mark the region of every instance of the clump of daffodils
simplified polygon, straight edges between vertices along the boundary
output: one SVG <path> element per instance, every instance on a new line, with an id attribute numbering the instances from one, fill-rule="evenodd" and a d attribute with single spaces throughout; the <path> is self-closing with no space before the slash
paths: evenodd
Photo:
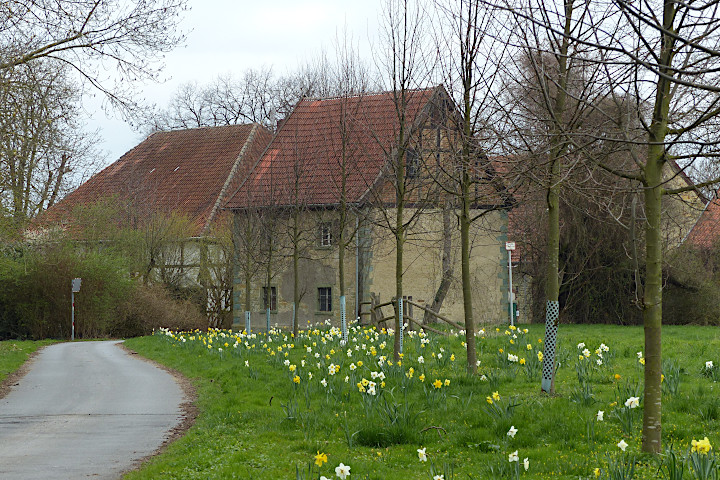
<path id="1" fill-rule="evenodd" d="M 712 446 L 709 441 L 708 437 L 703 437 L 705 438 L 701 440 L 697 440 L 693 439 L 691 443 L 691 450 L 693 453 L 697 453 L 701 454 L 706 455 L 712 450 Z"/>

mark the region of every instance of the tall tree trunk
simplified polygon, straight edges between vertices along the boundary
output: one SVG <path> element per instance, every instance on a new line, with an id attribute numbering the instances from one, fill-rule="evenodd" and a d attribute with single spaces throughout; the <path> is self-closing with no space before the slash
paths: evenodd
<path id="1" fill-rule="evenodd" d="M 293 294 L 292 329 L 294 337 L 297 338 L 298 334 L 298 310 L 300 298 L 299 279 L 299 247 L 300 249 L 299 242 L 299 212 L 296 210 L 294 214 L 293 229 Z"/>
<path id="2" fill-rule="evenodd" d="M 448 198 L 443 207 L 443 230 L 442 273 L 441 280 L 430 308 L 434 312 L 438 314 L 451 285 L 454 271 L 452 260 L 452 234 L 453 230 L 452 223 L 452 203 Z M 423 323 L 426 324 L 433 322 L 434 318 L 430 312 L 424 311 Z"/>
<path id="3" fill-rule="evenodd" d="M 472 288 L 470 266 L 470 241 L 469 236 L 471 219 L 470 216 L 470 180 L 467 168 L 463 170 L 462 190 L 463 188 L 462 203 L 462 209 L 460 217 L 462 283 L 464 314 L 466 337 L 467 365 L 467 372 L 473 374 L 477 372 L 476 360 L 475 329 L 474 322 L 472 298 Z M 469 159 L 466 155 L 465 159 Z"/>
<path id="4" fill-rule="evenodd" d="M 249 244 L 246 236 L 245 259 L 245 303 L 245 314 L 246 330 L 251 311 L 251 288 L 252 274 L 251 270 L 252 254 L 251 248 L 249 248 L 250 242 Z M 246 235 L 250 232 L 246 231 Z M 249 331 L 246 333 L 250 333 Z"/>
<path id="5" fill-rule="evenodd" d="M 646 279 L 643 302 L 643 314 L 645 343 L 644 402 L 643 425 L 643 451 L 653 453 L 661 453 L 661 367 L 662 360 L 661 349 L 662 291 L 662 249 L 661 226 L 661 207 L 662 195 L 661 176 L 663 152 L 663 145 L 652 145 L 645 171 L 648 184 L 645 190 L 646 229 Z"/>
<path id="6" fill-rule="evenodd" d="M 559 240 L 560 236 L 559 217 L 559 196 L 561 177 L 561 160 L 566 150 L 567 146 L 562 127 L 558 122 L 562 122 L 565 112 L 569 72 L 567 62 L 570 38 L 572 31 L 573 0 L 565 0 L 565 16 L 564 35 L 557 55 L 558 61 L 558 86 L 552 113 L 553 121 L 555 122 L 553 135 L 551 141 L 549 177 L 547 181 L 548 233 L 547 255 L 548 259 L 546 278 L 546 322 L 543 365 L 543 372 L 541 384 L 542 390 L 554 395 L 555 387 L 555 354 L 559 321 Z"/>
<path id="7" fill-rule="evenodd" d="M 662 170 L 666 160 L 665 141 L 668 128 L 669 105 L 672 96 L 670 79 L 676 72 L 672 69 L 674 41 L 673 27 L 676 10 L 675 3 L 665 1 L 663 15 L 663 28 L 659 61 L 661 75 L 658 77 L 652 122 L 649 130 L 647 161 L 644 169 L 645 187 L 644 197 L 646 217 L 646 256 L 646 280 L 643 298 L 643 317 L 645 340 L 644 405 L 643 417 L 642 448 L 644 452 L 659 454 L 661 450 L 661 368 L 662 364 L 661 343 L 662 308 L 662 254 L 661 213 L 663 189 L 662 182 Z"/>

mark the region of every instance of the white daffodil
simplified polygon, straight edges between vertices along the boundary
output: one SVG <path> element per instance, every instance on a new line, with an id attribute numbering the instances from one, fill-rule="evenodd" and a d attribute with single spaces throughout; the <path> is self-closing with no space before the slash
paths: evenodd
<path id="1" fill-rule="evenodd" d="M 518 430 L 513 426 L 512 425 L 507 433 L 507 436 L 514 438 Z"/>
<path id="2" fill-rule="evenodd" d="M 338 477 L 342 480 L 346 479 L 350 474 L 350 466 L 344 465 L 343 463 L 339 463 L 341 464 L 335 468 L 335 472 Z"/>
<path id="3" fill-rule="evenodd" d="M 419 459 L 421 462 L 425 462 L 427 461 L 426 448 L 424 447 L 425 448 L 417 449 L 417 451 Z"/>

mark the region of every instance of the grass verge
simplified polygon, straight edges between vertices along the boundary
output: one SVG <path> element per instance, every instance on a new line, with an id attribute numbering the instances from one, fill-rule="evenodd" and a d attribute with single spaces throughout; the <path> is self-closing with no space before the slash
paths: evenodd
<path id="1" fill-rule="evenodd" d="M 200 415 L 188 434 L 127 479 L 300 479 L 335 478 L 335 467 L 341 463 L 351 466 L 351 479 L 431 479 L 442 473 L 444 480 L 494 478 L 553 479 L 617 478 L 618 469 L 633 467 L 635 479 L 664 478 L 666 465 L 641 453 L 643 328 L 589 325 L 561 326 L 558 353 L 557 396 L 540 395 L 537 354 L 542 348 L 543 326 L 529 325 L 527 333 L 494 328 L 478 339 L 479 375 L 465 374 L 463 336 L 405 336 L 405 355 L 400 365 L 392 362 L 392 335 L 357 328 L 346 345 L 341 345 L 336 331 L 314 330 L 294 339 L 284 332 L 246 336 L 220 332 L 180 334 L 170 333 L 128 340 L 126 346 L 189 377 L 197 387 Z M 720 330 L 714 327 L 666 326 L 664 332 L 663 442 L 682 457 L 688 454 L 691 440 L 710 436 L 710 442 L 720 442 L 720 405 L 716 383 L 719 378 L 707 371 L 706 362 L 720 363 Z M 319 467 L 312 464 L 319 451 L 329 459 Z M 640 396 L 638 409 L 623 406 L 633 396 Z M 423 449 L 429 461 L 423 463 L 417 449 Z M 624 453 L 617 445 L 621 441 L 629 445 Z M 522 464 L 528 458 L 527 472 Z"/>

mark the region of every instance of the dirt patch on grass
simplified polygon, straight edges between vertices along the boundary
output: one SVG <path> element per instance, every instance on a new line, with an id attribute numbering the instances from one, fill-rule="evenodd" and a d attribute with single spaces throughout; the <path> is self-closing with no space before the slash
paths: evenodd
<path id="1" fill-rule="evenodd" d="M 149 363 L 171 374 L 182 390 L 184 395 L 184 402 L 180 404 L 181 415 L 179 423 L 168 432 L 166 438 L 160 447 L 151 454 L 137 460 L 132 467 L 123 473 L 124 474 L 142 467 L 142 465 L 152 458 L 164 452 L 170 444 L 183 436 L 192 426 L 199 413 L 196 403 L 197 397 L 197 392 L 195 387 L 189 379 L 176 370 L 144 357 L 140 355 L 136 352 L 128 348 L 122 343 L 118 343 L 117 346 L 124 350 L 130 355 L 134 355 L 139 359 Z"/>

